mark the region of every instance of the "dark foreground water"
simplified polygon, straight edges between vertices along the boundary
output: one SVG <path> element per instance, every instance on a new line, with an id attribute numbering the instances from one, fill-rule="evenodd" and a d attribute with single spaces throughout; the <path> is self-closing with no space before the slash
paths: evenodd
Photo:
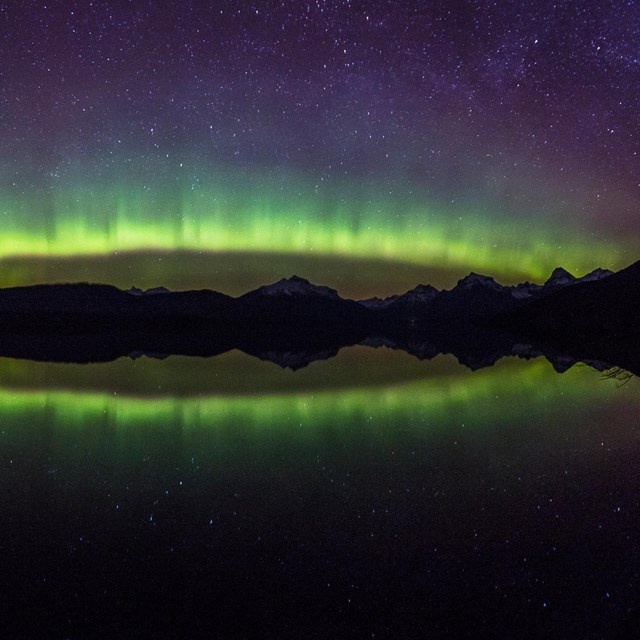
<path id="1" fill-rule="evenodd" d="M 121 360 L 109 365 L 56 365 L 0 360 L 0 608 L 3 637 L 84 638 L 102 637 L 445 638 L 626 638 L 640 627 L 640 386 L 635 377 L 624 384 L 579 366 L 559 376 L 546 361 L 508 361 L 472 374 L 444 355 L 425 363 L 403 353 L 357 347 L 295 373 L 235 352 L 213 359 Z"/>

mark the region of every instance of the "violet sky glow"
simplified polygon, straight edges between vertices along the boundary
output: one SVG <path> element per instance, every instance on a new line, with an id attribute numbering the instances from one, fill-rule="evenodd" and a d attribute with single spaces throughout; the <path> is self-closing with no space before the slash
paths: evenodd
<path id="1" fill-rule="evenodd" d="M 124 2 L 0 2 L 0 198 L 0 257 L 98 255 L 132 251 L 250 252 L 379 260 L 540 278 L 559 263 L 579 274 L 597 266 L 619 268 L 637 259 L 640 192 L 640 5 L 636 2 L 319 2 Z M 9 269 L 4 284 L 19 277 Z"/>

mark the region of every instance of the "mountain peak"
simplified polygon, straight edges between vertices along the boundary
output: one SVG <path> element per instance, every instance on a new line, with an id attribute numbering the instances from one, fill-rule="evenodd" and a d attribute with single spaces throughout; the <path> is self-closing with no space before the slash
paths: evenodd
<path id="1" fill-rule="evenodd" d="M 132 286 L 127 292 L 128 294 L 136 296 L 157 295 L 165 294 L 170 293 L 170 290 L 166 288 L 161 286 L 148 289 L 145 291 L 137 287 Z"/>
<path id="2" fill-rule="evenodd" d="M 556 267 L 549 278 L 545 283 L 545 285 L 550 285 L 554 286 L 565 285 L 569 284 L 576 280 L 575 276 L 574 276 L 562 267 Z"/>
<path id="3" fill-rule="evenodd" d="M 597 268 L 595 269 L 579 279 L 582 282 L 596 281 L 607 277 L 613 274 L 613 272 L 606 269 Z"/>
<path id="4" fill-rule="evenodd" d="M 421 303 L 427 302 L 433 299 L 439 292 L 437 289 L 430 285 L 420 284 L 398 297 L 398 299 L 406 302 Z"/>
<path id="5" fill-rule="evenodd" d="M 284 278 L 272 284 L 260 287 L 257 291 L 264 295 L 270 296 L 281 295 L 289 296 L 296 295 L 309 295 L 322 297 L 339 298 L 336 290 L 325 286 L 315 285 L 311 283 L 306 279 L 295 275 L 289 278 Z"/>
<path id="6" fill-rule="evenodd" d="M 477 286 L 481 286 L 490 289 L 497 290 L 501 290 L 503 287 L 497 283 L 493 277 L 488 276 L 476 273 L 477 272 L 472 272 L 457 282 L 456 288 L 461 287 L 467 289 Z"/>
<path id="7" fill-rule="evenodd" d="M 407 292 L 405 295 L 409 294 L 424 295 L 434 295 L 438 293 L 438 290 L 431 285 L 420 284 L 415 287 Z"/>

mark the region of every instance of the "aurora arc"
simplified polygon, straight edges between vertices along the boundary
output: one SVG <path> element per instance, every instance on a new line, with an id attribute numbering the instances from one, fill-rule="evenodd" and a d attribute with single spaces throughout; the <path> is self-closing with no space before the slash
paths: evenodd
<path id="1" fill-rule="evenodd" d="M 314 433 L 329 425 L 348 424 L 355 419 L 363 423 L 373 420 L 372 428 L 393 428 L 400 418 L 403 424 L 410 424 L 417 411 L 422 417 L 420 425 L 437 424 L 439 430 L 460 423 L 481 431 L 496 420 L 490 398 L 503 397 L 500 419 L 518 422 L 524 415 L 554 412 L 560 407 L 581 407 L 585 391 L 604 401 L 611 397 L 611 386 L 617 385 L 615 380 L 603 381 L 597 373 L 586 367 L 575 367 L 561 376 L 548 376 L 550 364 L 541 358 L 527 363 L 510 359 L 470 376 L 450 369 L 451 357 L 441 356 L 425 368 L 425 378 L 369 387 L 343 388 L 341 392 L 298 389 L 289 393 L 282 389 L 276 393 L 213 394 L 194 397 L 180 397 L 169 394 L 129 395 L 115 392 L 106 386 L 101 389 L 48 388 L 40 382 L 32 389 L 12 380 L 12 360 L 0 360 L 0 416 L 9 421 L 12 416 L 32 417 L 37 424 L 45 417 L 51 425 L 61 429 L 102 425 L 128 430 L 147 425 L 177 425 L 182 429 L 247 430 L 272 431 L 282 429 Z M 450 371 L 447 375 L 429 376 L 429 368 L 444 366 Z M 36 379 L 38 369 L 46 370 L 41 363 L 25 363 Z M 400 354 L 392 354 L 399 363 L 407 359 Z M 122 366 L 112 369 L 120 375 Z"/>
<path id="2" fill-rule="evenodd" d="M 387 192 L 354 184 L 343 184 L 333 192 L 299 176 L 275 177 L 268 175 L 222 173 L 189 183 L 146 185 L 123 181 L 116 186 L 103 184 L 93 187 L 69 184 L 53 187 L 46 193 L 6 196 L 0 207 L 0 258 L 47 256 L 85 256 L 144 250 L 211 252 L 255 252 L 323 256 L 345 256 L 430 266 L 444 265 L 451 269 L 506 273 L 541 281 L 559 264 L 580 276 L 597 266 L 620 269 L 632 258 L 632 248 L 621 241 L 609 241 L 555 227 L 552 220 L 542 221 L 533 228 L 530 222 L 475 210 L 470 201 L 467 205 L 431 202 L 428 196 L 407 188 L 407 193 Z"/>

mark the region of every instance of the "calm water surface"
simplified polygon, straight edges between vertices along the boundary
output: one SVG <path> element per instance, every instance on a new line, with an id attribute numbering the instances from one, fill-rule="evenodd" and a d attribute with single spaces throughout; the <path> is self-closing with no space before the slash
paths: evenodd
<path id="1" fill-rule="evenodd" d="M 510 359 L 473 374 L 445 355 L 424 363 L 404 353 L 358 346 L 295 373 L 234 351 L 214 359 L 123 359 L 107 365 L 67 365 L 0 360 L 0 607 L 8 637 L 341 637 L 555 637 L 578 638 L 625 637 L 640 623 L 640 386 L 634 378 L 623 384 L 580 365 L 559 376 L 544 359 L 527 362 Z"/>

